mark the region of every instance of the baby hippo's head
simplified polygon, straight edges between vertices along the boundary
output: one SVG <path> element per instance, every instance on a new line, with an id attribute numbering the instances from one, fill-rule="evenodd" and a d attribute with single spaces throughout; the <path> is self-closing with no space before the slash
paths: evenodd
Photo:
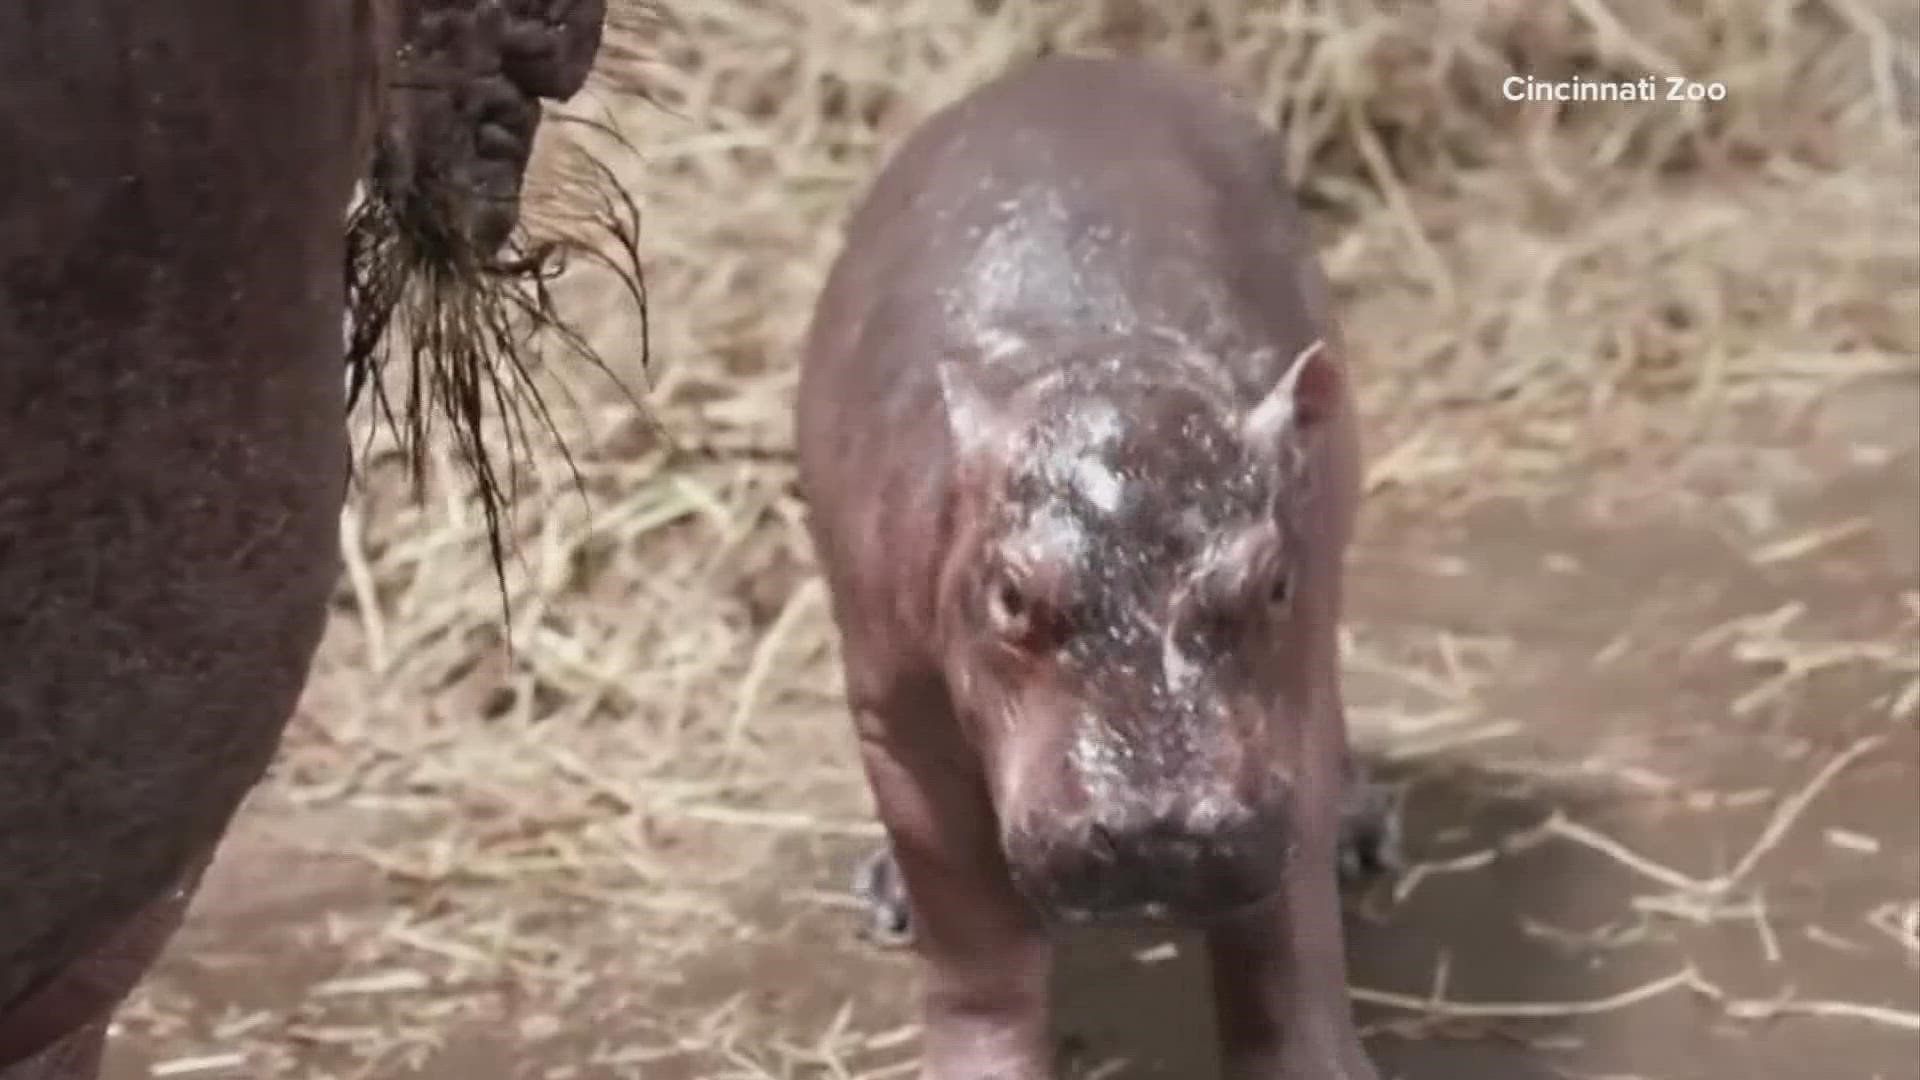
<path id="1" fill-rule="evenodd" d="M 1294 836 L 1291 808 L 1300 732 L 1319 700 L 1314 612 L 1326 610 L 1327 561 L 1308 549 L 1310 428 L 1339 392 L 1336 369 L 1314 349 L 1276 367 L 1260 401 L 1243 403 L 1218 363 L 1164 343 L 1107 345 L 1101 359 L 1021 365 L 1017 356 L 942 372 L 959 497 L 954 552 L 941 578 L 941 634 L 945 672 L 959 712 L 982 756 L 1016 886 L 1050 918 L 1071 921 L 1205 921 L 1257 903 L 1277 890 Z"/>

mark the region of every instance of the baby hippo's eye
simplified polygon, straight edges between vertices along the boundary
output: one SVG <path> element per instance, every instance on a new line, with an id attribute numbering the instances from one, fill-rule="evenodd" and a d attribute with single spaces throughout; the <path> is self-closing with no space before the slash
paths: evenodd
<path id="1" fill-rule="evenodd" d="M 1067 633 L 1067 621 L 1063 613 L 1050 603 L 1048 597 L 1035 591 L 1029 582 L 1009 574 L 994 582 L 985 596 L 986 614 L 991 630 L 1002 642 L 1029 652 L 1039 651 L 1060 645 Z"/>
<path id="2" fill-rule="evenodd" d="M 1268 602 L 1271 607 L 1277 609 L 1284 609 L 1292 599 L 1294 584 L 1293 575 L 1290 570 L 1283 568 L 1275 573 L 1269 587 Z"/>
<path id="3" fill-rule="evenodd" d="M 1024 593 L 1017 583 L 1004 577 L 992 587 L 988 601 L 988 615 L 996 632 L 1006 639 L 1017 639 L 1024 637 L 1030 628 L 1030 606 Z"/>

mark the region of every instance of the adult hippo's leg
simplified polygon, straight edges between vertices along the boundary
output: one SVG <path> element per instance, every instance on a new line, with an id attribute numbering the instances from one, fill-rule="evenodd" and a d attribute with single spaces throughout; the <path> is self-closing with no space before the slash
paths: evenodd
<path id="1" fill-rule="evenodd" d="M 0 423 L 8 449 L 0 459 L 0 1050 L 43 1075 L 87 1075 L 96 1020 L 137 980 L 170 932 L 196 869 L 268 762 L 306 676 L 336 570 L 335 532 L 346 457 L 338 365 L 342 209 L 355 174 L 355 90 L 371 66 L 354 6 L 318 1 L 283 4 L 66 1 L 10 7 L 0 18 L 0 146 L 10 167 L 0 197 Z"/>
<path id="2" fill-rule="evenodd" d="M 89 945 L 83 955 L 37 987 L 26 1001 L 15 1006 L 7 1018 L 6 1044 L 0 1047 L 0 1062 L 29 1054 L 10 1068 L 0 1067 L 3 1080 L 86 1080 L 97 1075 L 112 1014 L 109 1010 L 146 968 L 181 923 L 207 861 L 204 857 L 175 885 L 103 939 Z"/>
<path id="3" fill-rule="evenodd" d="M 347 459 L 339 362 L 344 208 L 361 163 L 366 89 L 375 72 L 370 5 L 324 0 L 31 0 L 0 7 L 0 211 L 0 827 L 0 1076 L 90 1077 L 103 1017 L 141 975 L 169 936 L 198 870 L 273 755 L 315 653 L 337 567 L 337 526 Z"/>
<path id="4" fill-rule="evenodd" d="M 514 223 L 496 196 L 516 194 L 542 96 L 577 89 L 599 40 L 600 3 L 547 0 L 276 0 L 28 0 L 0 5 L 0 177 L 0 783 L 0 1080 L 84 1080 L 94 1076 L 106 1018 L 167 942 L 242 798 L 264 773 L 307 675 L 337 571 L 337 523 L 347 461 L 339 346 L 346 264 L 357 317 L 379 316 L 348 354 L 365 369 L 399 293 L 362 293 L 369 265 L 349 258 L 341 217 L 376 140 L 389 167 L 371 186 L 392 212 L 354 231 L 356 241 L 406 223 L 455 243 L 453 254 L 412 253 L 397 281 L 492 255 Z M 377 92 L 393 59 L 395 26 L 426 36 L 407 50 L 384 114 L 404 122 L 376 124 Z M 472 352 L 434 361 L 415 351 L 414 364 L 476 363 Z"/>

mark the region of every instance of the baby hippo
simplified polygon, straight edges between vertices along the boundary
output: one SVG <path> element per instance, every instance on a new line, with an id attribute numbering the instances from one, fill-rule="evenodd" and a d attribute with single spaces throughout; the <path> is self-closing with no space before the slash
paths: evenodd
<path id="1" fill-rule="evenodd" d="M 1359 497 L 1360 454 L 1342 339 L 1271 134 L 1199 78 L 1138 61 L 1052 58 L 1005 76 L 929 118 L 894 154 L 858 209 L 817 307 L 804 358 L 797 413 L 801 476 L 813 539 L 830 588 L 862 754 L 926 968 L 924 1074 L 935 1080 L 1044 1080 L 1048 1075 L 1049 928 L 1064 923 L 1171 922 L 1205 929 L 1228 1076 L 1240 1080 L 1373 1080 L 1347 1005 L 1338 891 L 1344 833 L 1350 853 L 1381 839 L 1349 758 L 1338 677 L 1343 565 Z"/>

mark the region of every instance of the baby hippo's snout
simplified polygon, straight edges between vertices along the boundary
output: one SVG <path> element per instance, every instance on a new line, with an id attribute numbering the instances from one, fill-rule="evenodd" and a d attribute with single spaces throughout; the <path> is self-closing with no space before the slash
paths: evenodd
<path id="1" fill-rule="evenodd" d="M 1007 854 L 1017 885 L 1045 914 L 1071 922 L 1201 922 L 1228 914 L 1264 899 L 1277 889 L 1285 867 L 1288 831 L 1283 798 L 1271 797 L 1254 802 L 1199 801 L 1189 798 L 1127 800 L 1083 814 L 1055 817 L 1012 830 L 1006 838 Z"/>

